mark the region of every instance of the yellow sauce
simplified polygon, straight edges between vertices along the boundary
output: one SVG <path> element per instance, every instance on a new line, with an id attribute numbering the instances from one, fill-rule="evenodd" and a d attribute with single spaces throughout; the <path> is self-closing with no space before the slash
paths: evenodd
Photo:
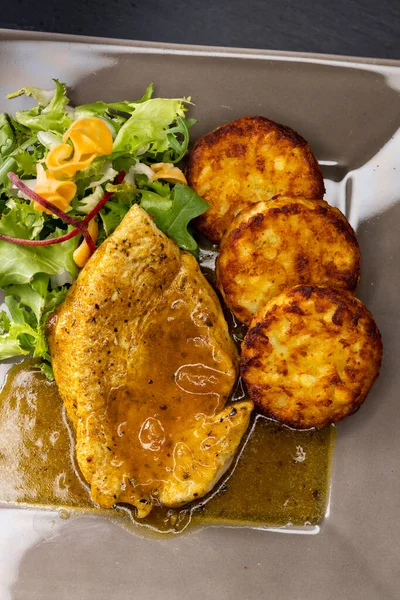
<path id="1" fill-rule="evenodd" d="M 329 489 L 330 463 L 334 437 L 334 428 L 317 431 L 292 431 L 264 418 L 257 417 L 237 465 L 210 495 L 195 504 L 179 509 L 155 507 L 148 517 L 136 524 L 161 532 L 176 533 L 185 529 L 190 522 L 195 525 L 212 524 L 244 524 L 256 526 L 271 526 L 315 524 L 323 519 L 328 501 Z M 11 369 L 0 396 L 0 502 L 67 509 L 72 513 L 90 510 L 102 514 L 127 526 L 136 526 L 134 511 L 127 506 L 111 510 L 99 509 L 93 505 L 86 485 L 75 464 L 73 433 L 55 384 L 47 382 L 32 361 L 26 361 Z M 243 395 L 239 385 L 233 398 L 238 398 Z"/>
<path id="2" fill-rule="evenodd" d="M 227 360 L 222 358 L 217 362 L 211 352 L 212 344 L 206 335 L 199 337 L 202 329 L 197 326 L 195 311 L 189 316 L 182 294 L 182 299 L 178 296 L 171 305 L 166 303 L 158 308 L 157 316 L 147 330 L 145 343 L 142 347 L 130 382 L 110 394 L 109 406 L 114 408 L 109 420 L 115 445 L 115 454 L 123 465 L 122 470 L 134 480 L 134 487 L 139 496 L 152 495 L 173 475 L 180 480 L 182 476 L 182 464 L 175 459 L 176 440 L 185 440 L 185 432 L 206 420 L 208 416 L 213 416 L 225 406 L 235 375 Z M 214 453 L 201 452 L 202 460 L 206 463 L 214 458 Z M 123 501 L 127 501 L 132 487 L 128 485 Z M 160 358 L 155 369 L 155 356 Z M 210 445 L 213 438 L 208 438 Z"/>

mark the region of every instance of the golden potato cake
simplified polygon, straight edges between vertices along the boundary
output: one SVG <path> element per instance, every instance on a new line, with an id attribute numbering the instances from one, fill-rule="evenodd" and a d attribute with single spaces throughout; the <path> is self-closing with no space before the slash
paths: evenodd
<path id="1" fill-rule="evenodd" d="M 293 130 L 260 116 L 242 118 L 223 125 L 199 139 L 190 153 L 186 174 L 189 185 L 210 204 L 210 209 L 197 219 L 197 227 L 213 242 L 219 243 L 232 220 L 241 209 L 251 203 L 268 200 L 276 195 L 299 196 L 311 199 L 322 199 L 325 191 L 322 175 L 319 166 L 306 141 Z"/>
<path id="2" fill-rule="evenodd" d="M 254 316 L 270 299 L 289 287 L 299 284 L 321 284 L 355 291 L 360 275 L 360 252 L 355 233 L 343 214 L 323 201 L 281 197 L 265 202 L 261 202 L 245 207 L 233 221 L 222 241 L 216 267 L 217 273 L 217 284 L 228 306 L 239 320 L 249 325 Z"/>
<path id="3" fill-rule="evenodd" d="M 363 304 L 349 292 L 322 286 L 301 285 L 287 290 L 270 301 L 255 317 L 242 345 L 241 373 L 251 398 L 262 413 L 294 428 L 321 428 L 354 413 L 364 401 L 369 390 L 379 374 L 382 355 L 381 336 L 372 316 Z"/>

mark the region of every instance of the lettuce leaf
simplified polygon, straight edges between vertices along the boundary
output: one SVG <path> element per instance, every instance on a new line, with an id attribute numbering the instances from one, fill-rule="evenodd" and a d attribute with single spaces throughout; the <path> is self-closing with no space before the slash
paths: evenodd
<path id="1" fill-rule="evenodd" d="M 74 111 L 76 118 L 86 117 L 91 116 L 103 117 L 109 117 L 116 116 L 112 113 L 119 112 L 128 114 L 132 114 L 138 104 L 142 103 L 152 98 L 153 90 L 153 84 L 150 84 L 146 89 L 145 93 L 140 100 L 134 102 L 128 101 L 124 101 L 108 103 L 101 101 L 77 106 Z"/>
<path id="2" fill-rule="evenodd" d="M 48 246 L 21 246 L 0 240 L 0 286 L 3 290 L 7 285 L 16 285 L 29 283 L 36 274 L 41 273 L 49 275 L 55 275 L 63 271 L 67 271 L 75 278 L 77 274 L 77 268 L 73 260 L 73 253 L 79 241 L 79 237 L 77 236 L 65 242 Z M 44 226 L 44 219 L 43 212 L 34 210 L 31 205 L 16 199 L 11 199 L 6 203 L 7 211 L 3 212 L 0 222 L 0 233 L 23 239 L 36 239 Z M 54 236 L 64 235 L 65 230 L 54 229 Z"/>
<path id="3" fill-rule="evenodd" d="M 43 228 L 44 224 L 44 213 L 36 210 L 29 204 L 16 198 L 12 198 L 5 203 L 6 208 L 1 217 L 0 222 L 0 233 L 2 234 L 24 239 L 34 239 L 39 235 Z"/>
<path id="4" fill-rule="evenodd" d="M 39 102 L 37 106 L 27 110 L 16 111 L 14 119 L 17 123 L 29 129 L 33 132 L 46 131 L 63 132 L 68 128 L 72 121 L 66 108 L 69 100 L 66 94 L 66 88 L 65 84 L 61 83 L 55 78 L 56 89 L 52 94 L 51 100 L 47 102 L 49 98 L 48 93 L 36 88 L 24 88 L 8 96 L 8 98 L 13 98 L 22 94 L 33 96 Z"/>
<path id="5" fill-rule="evenodd" d="M 37 138 L 40 143 L 46 148 L 50 150 L 56 147 L 62 143 L 62 135 L 58 134 L 48 131 L 39 131 L 37 134 Z"/>
<path id="6" fill-rule="evenodd" d="M 50 275 L 55 275 L 61 272 L 66 271 L 70 273 L 73 278 L 75 278 L 78 270 L 73 260 L 73 253 L 77 246 L 79 237 L 77 236 L 65 242 L 48 246 L 24 246 L 13 244 L 0 240 L 0 286 L 3 290 L 5 286 L 13 284 L 22 284 L 29 283 L 36 273 L 44 273 Z M 61 231 L 57 231 L 56 236 L 60 235 Z"/>
<path id="7" fill-rule="evenodd" d="M 0 330 L 2 334 L 0 340 L 0 359 L 5 359 L 24 354 L 50 361 L 50 357 L 45 334 L 45 325 L 49 315 L 57 305 L 64 301 L 67 291 L 66 287 L 50 291 L 48 287 L 49 280 L 47 276 L 47 286 L 44 293 L 40 294 L 34 289 L 33 284 L 27 284 L 16 286 L 9 286 L 5 288 L 5 302 L 9 315 L 4 310 L 0 314 Z M 48 364 L 46 376 L 51 379 L 51 368 Z M 44 284 L 46 280 L 42 278 L 40 285 Z"/>
<path id="8" fill-rule="evenodd" d="M 29 354 L 29 352 L 21 347 L 18 337 L 3 333 L 2 339 L 0 341 L 0 360 L 4 360 L 12 358 L 17 356 Z"/>
<path id="9" fill-rule="evenodd" d="M 86 169 L 77 172 L 74 178 L 78 190 L 68 210 L 69 214 L 79 217 L 91 210 L 107 190 L 114 194 L 100 212 L 97 246 L 113 232 L 133 204 L 137 202 L 153 216 L 158 227 L 177 242 L 179 246 L 196 254 L 197 244 L 190 232 L 190 220 L 206 210 L 209 206 L 188 187 L 159 181 L 151 181 L 147 173 L 134 168 L 139 162 L 149 170 L 153 162 L 179 162 L 187 151 L 189 138 L 188 130 L 194 121 L 185 119 L 186 104 L 191 99 L 152 99 L 153 85 L 149 86 L 140 100 L 107 103 L 101 101 L 70 108 L 64 84 L 55 79 L 55 89 L 50 91 L 29 87 L 10 94 L 9 98 L 24 95 L 32 97 L 38 104 L 31 109 L 17 111 L 14 117 L 0 112 L 0 233 L 21 239 L 40 240 L 65 234 L 69 230 L 58 218 L 33 208 L 33 203 L 18 193 L 6 175 L 10 170 L 26 181 L 36 176 L 37 163 L 45 158 L 48 151 L 62 141 L 62 136 L 74 119 L 85 117 L 97 117 L 105 120 L 113 134 L 114 142 L 112 156 L 98 156 Z M 0 240 L 0 287 L 4 290 L 6 309 L 0 312 L 0 359 L 26 354 L 44 359 L 42 368 L 48 378 L 52 378 L 50 359 L 44 332 L 47 319 L 56 306 L 64 300 L 69 285 L 77 276 L 78 270 L 73 260 L 73 253 L 80 241 L 79 235 L 66 242 L 49 246 L 22 246 Z M 128 174 L 124 183 L 117 185 L 110 183 L 121 170 Z"/>
<path id="10" fill-rule="evenodd" d="M 53 99 L 57 90 L 44 90 L 40 88 L 32 87 L 26 87 L 18 90 L 18 91 L 11 93 L 7 95 L 7 99 L 12 99 L 24 95 L 29 96 L 34 98 L 40 106 L 44 107 L 48 105 Z"/>
<path id="11" fill-rule="evenodd" d="M 107 203 L 100 213 L 106 236 L 109 236 L 121 222 L 123 218 L 134 203 L 138 201 L 137 187 L 125 181 L 118 185 L 108 184 L 106 186 L 106 191 L 114 193 L 112 197 Z"/>
<path id="12" fill-rule="evenodd" d="M 170 143 L 168 136 L 170 126 L 176 121 L 177 117 L 183 117 L 186 110 L 184 106 L 185 99 L 169 99 L 155 98 L 136 104 L 131 116 L 121 128 L 114 142 L 113 149 L 114 154 L 127 152 L 135 154 L 141 148 L 150 143 L 152 154 L 163 153 L 169 149 Z"/>
<path id="13" fill-rule="evenodd" d="M 7 157 L 15 148 L 17 144 L 16 137 L 8 116 L 4 113 L 0 113 L 0 156 Z"/>
<path id="14" fill-rule="evenodd" d="M 3 191 L 6 189 L 11 187 L 11 184 L 8 178 L 7 174 L 11 171 L 15 171 L 17 167 L 17 163 L 14 158 L 11 156 L 3 160 L 0 164 L 0 190 Z"/>
<path id="15" fill-rule="evenodd" d="M 16 167 L 16 160 L 8 155 L 17 147 L 17 143 L 16 136 L 8 116 L 4 113 L 0 113 L 0 186 L 4 185 L 8 187 L 9 183 L 7 176 L 8 172 Z"/>
<path id="16" fill-rule="evenodd" d="M 90 117 L 96 117 L 105 120 L 109 126 L 115 137 L 127 119 L 126 115 L 132 114 L 138 104 L 147 101 L 152 97 L 153 89 L 153 84 L 150 83 L 141 99 L 135 102 L 125 101 L 107 103 L 102 101 L 81 105 L 77 106 L 74 110 L 75 119 Z"/>
<path id="17" fill-rule="evenodd" d="M 25 306 L 30 308 L 37 321 L 39 321 L 41 317 L 44 308 L 45 300 L 44 296 L 39 293 L 33 288 L 31 284 L 19 284 L 6 287 L 6 292 L 7 296 L 12 297 L 16 297 L 20 298 L 20 302 Z M 47 288 L 46 291 L 47 294 Z"/>

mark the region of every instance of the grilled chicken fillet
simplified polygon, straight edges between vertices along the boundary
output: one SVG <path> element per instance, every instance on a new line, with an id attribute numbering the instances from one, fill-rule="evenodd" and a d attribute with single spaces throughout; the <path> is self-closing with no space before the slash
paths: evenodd
<path id="1" fill-rule="evenodd" d="M 147 214 L 135 204 L 114 233 L 102 244 L 81 272 L 76 282 L 49 323 L 48 337 L 56 383 L 76 431 L 76 453 L 79 466 L 90 486 L 93 500 L 105 508 L 121 501 L 135 506 L 139 517 L 147 516 L 156 501 L 169 506 L 178 506 L 205 495 L 229 467 L 248 425 L 253 403 L 247 401 L 224 406 L 237 377 L 237 355 L 217 297 L 203 276 L 193 256 L 179 250 L 176 244 L 159 231 Z"/>

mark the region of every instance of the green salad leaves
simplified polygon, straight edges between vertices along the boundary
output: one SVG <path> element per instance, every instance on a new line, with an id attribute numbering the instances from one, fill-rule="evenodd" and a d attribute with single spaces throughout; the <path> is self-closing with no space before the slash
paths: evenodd
<path id="1" fill-rule="evenodd" d="M 169 196 L 160 196 L 152 192 L 143 195 L 140 204 L 148 213 L 154 216 L 154 220 L 158 228 L 160 229 L 177 242 L 180 247 L 196 254 L 198 249 L 197 244 L 192 235 L 188 230 L 188 226 L 191 220 L 202 214 L 208 209 L 209 205 L 190 188 L 182 184 L 176 184 Z"/>
<path id="2" fill-rule="evenodd" d="M 86 168 L 77 172 L 73 179 L 76 186 L 76 194 L 67 209 L 69 216 L 82 220 L 97 206 L 107 192 L 112 194 L 96 218 L 99 228 L 97 246 L 113 232 L 133 204 L 137 203 L 153 217 L 156 225 L 182 248 L 197 255 L 198 248 L 191 229 L 190 221 L 207 210 L 208 204 L 186 185 L 157 180 L 151 166 L 156 163 L 177 164 L 186 155 L 189 139 L 189 129 L 195 121 L 185 117 L 190 98 L 175 99 L 153 98 L 153 86 L 149 85 L 138 101 L 98 102 L 70 107 L 65 84 L 55 80 L 55 89 L 48 91 L 37 88 L 24 88 L 8 96 L 12 98 L 23 95 L 35 99 L 36 105 L 12 114 L 0 113 L 0 235 L 31 241 L 40 245 L 21 245 L 0 239 L 0 287 L 4 294 L 4 307 L 0 314 L 0 360 L 24 354 L 43 359 L 42 368 L 49 378 L 53 377 L 45 334 L 46 322 L 57 305 L 63 301 L 70 285 L 77 277 L 79 270 L 72 255 L 82 240 L 81 234 L 63 242 L 45 246 L 39 243 L 69 233 L 72 229 L 60 218 L 36 209 L 33 202 L 11 183 L 7 175 L 11 170 L 31 189 L 35 189 L 38 163 L 45 165 L 47 153 L 63 142 L 63 135 L 75 120 L 95 117 L 105 122 L 113 137 L 112 154 L 99 156 Z M 122 170 L 126 175 L 122 183 L 113 183 Z"/>
<path id="3" fill-rule="evenodd" d="M 69 101 L 66 95 L 66 85 L 54 79 L 56 86 L 55 92 L 49 92 L 36 88 L 23 88 L 14 93 L 8 95 L 9 100 L 21 95 L 32 96 L 39 104 L 32 109 L 21 111 L 17 111 L 14 118 L 16 123 L 27 128 L 32 132 L 47 131 L 53 131 L 62 133 L 68 128 L 72 121 L 66 107 Z"/>

